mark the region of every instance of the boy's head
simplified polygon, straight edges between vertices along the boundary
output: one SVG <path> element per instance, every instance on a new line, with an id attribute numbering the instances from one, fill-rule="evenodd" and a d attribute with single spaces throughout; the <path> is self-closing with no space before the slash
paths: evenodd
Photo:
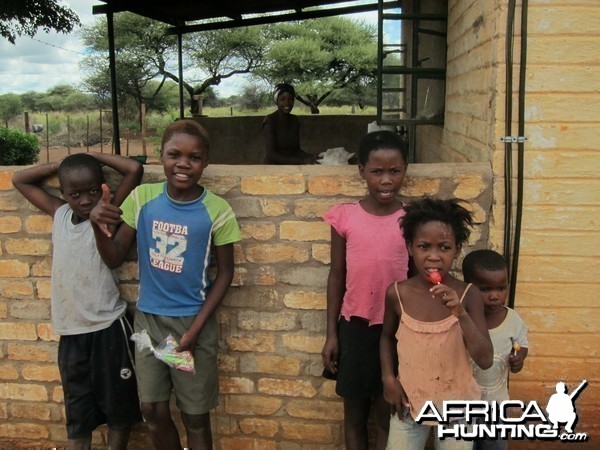
<path id="1" fill-rule="evenodd" d="M 87 220 L 91 211 L 100 199 L 102 195 L 101 185 L 105 182 L 104 174 L 100 163 L 97 159 L 90 155 L 85 153 L 77 153 L 69 156 L 62 161 L 58 170 L 58 175 L 60 186 L 60 190 L 65 200 L 74 212 L 79 221 Z"/>
<path id="2" fill-rule="evenodd" d="M 484 304 L 486 309 L 503 306 L 507 298 L 508 278 L 508 272 L 505 259 L 498 253 L 492 250 L 475 250 L 465 256 L 462 266 L 463 275 L 465 282 L 472 283 L 479 288 L 483 295 L 484 299 Z"/>
<path id="3" fill-rule="evenodd" d="M 380 150 L 396 150 L 401 154 L 403 162 L 407 165 L 408 159 L 408 143 L 396 133 L 386 130 L 382 130 L 369 133 L 362 138 L 359 144 L 358 158 L 359 164 L 363 166 L 367 164 L 370 155 L 373 151 Z"/>
<path id="4" fill-rule="evenodd" d="M 208 134 L 204 128 L 194 120 L 185 119 L 174 122 L 165 129 L 161 146 L 161 160 L 166 178 L 168 194 L 174 199 L 180 201 L 190 201 L 196 199 L 204 191 L 198 184 L 204 169 L 208 166 L 209 150 L 209 139 Z"/>
<path id="5" fill-rule="evenodd" d="M 178 120 L 170 124 L 164 131 L 161 143 L 161 156 L 162 154 L 166 143 L 176 134 L 186 134 L 195 137 L 198 141 L 199 145 L 205 150 L 207 158 L 210 146 L 210 141 L 208 133 L 205 128 L 195 121 L 190 119 L 184 119 L 182 120 Z"/>

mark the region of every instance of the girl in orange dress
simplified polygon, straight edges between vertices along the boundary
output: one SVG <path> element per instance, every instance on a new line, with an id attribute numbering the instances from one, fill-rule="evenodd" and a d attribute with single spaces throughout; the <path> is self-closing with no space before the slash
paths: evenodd
<path id="1" fill-rule="evenodd" d="M 432 401 L 439 411 L 444 400 L 479 400 L 481 396 L 480 388 L 473 377 L 469 355 L 481 368 L 488 368 L 492 363 L 492 346 L 485 321 L 483 302 L 478 289 L 459 280 L 450 274 L 453 263 L 469 235 L 472 222 L 470 213 L 456 199 L 444 200 L 426 198 L 404 207 L 406 213 L 401 223 L 409 254 L 413 258 L 416 274 L 407 280 L 393 283 L 386 291 L 386 305 L 380 347 L 384 396 L 392 406 L 388 443 L 388 449 L 420 450 L 424 448 L 433 424 L 419 424 L 414 421 L 427 401 Z M 472 441 L 445 439 L 436 441 L 436 449 L 472 449 Z"/>

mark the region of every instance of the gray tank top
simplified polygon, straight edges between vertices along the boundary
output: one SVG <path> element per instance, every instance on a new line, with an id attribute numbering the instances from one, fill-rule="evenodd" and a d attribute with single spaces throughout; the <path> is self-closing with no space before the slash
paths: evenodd
<path id="1" fill-rule="evenodd" d="M 52 237 L 53 244 L 51 313 L 54 331 L 60 335 L 69 335 L 87 333 L 105 329 L 126 312 L 126 302 L 120 297 L 116 274 L 104 264 L 97 250 L 93 231 L 89 220 L 78 224 L 72 224 L 73 210 L 66 204 L 57 209 L 54 218 Z"/>

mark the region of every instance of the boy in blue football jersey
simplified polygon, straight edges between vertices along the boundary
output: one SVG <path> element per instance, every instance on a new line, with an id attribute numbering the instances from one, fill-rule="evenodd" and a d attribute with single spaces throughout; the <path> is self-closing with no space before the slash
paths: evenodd
<path id="1" fill-rule="evenodd" d="M 130 194 L 119 209 L 102 199 L 92 212 L 91 219 L 100 253 L 109 267 L 117 267 L 122 263 L 136 237 L 139 266 L 140 287 L 134 326 L 135 332 L 146 329 L 155 346 L 171 334 L 179 343 L 178 351 L 191 351 L 199 370 L 194 374 L 179 371 L 156 359 L 150 350 L 136 350 L 137 375 L 142 412 L 149 426 L 154 446 L 158 449 L 180 449 L 179 435 L 171 416 L 169 404 L 172 389 L 175 393 L 177 406 L 181 410 L 189 447 L 196 449 L 211 449 L 212 445 L 209 412 L 218 404 L 217 351 L 218 328 L 214 313 L 226 294 L 234 274 L 233 243 L 242 238 L 235 216 L 227 202 L 197 183 L 208 164 L 209 140 L 205 129 L 193 120 L 179 120 L 167 127 L 162 139 L 160 156 L 166 178 L 165 182 L 141 185 Z M 211 246 L 215 249 L 218 271 L 214 280 L 210 280 L 207 270 L 210 263 Z M 117 224 L 123 221 L 112 238 L 107 226 Z"/>

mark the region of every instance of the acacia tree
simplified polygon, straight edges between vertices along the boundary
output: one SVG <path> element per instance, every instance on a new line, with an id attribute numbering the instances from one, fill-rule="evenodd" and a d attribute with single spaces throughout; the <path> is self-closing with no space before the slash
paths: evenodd
<path id="1" fill-rule="evenodd" d="M 67 33 L 71 32 L 80 22 L 79 18 L 75 12 L 66 6 L 58 4 L 57 0 L 6 0 L 1 2 L 0 13 L 0 35 L 14 45 L 18 36 L 26 35 L 32 37 L 36 34 L 39 28 L 47 32 L 54 30 L 58 32 Z"/>
<path id="2" fill-rule="evenodd" d="M 142 103 L 149 103 L 157 96 L 166 78 L 159 69 L 159 61 L 169 60 L 174 51 L 176 43 L 174 37 L 165 35 L 167 26 L 163 23 L 130 13 L 122 13 L 114 16 L 116 75 L 117 73 L 117 94 L 121 102 L 125 107 L 132 99 L 138 112 L 138 121 L 142 120 Z M 85 88 L 96 95 L 100 99 L 106 101 L 110 96 L 110 80 L 108 68 L 108 42 L 106 17 L 100 17 L 91 25 L 82 30 L 83 43 L 87 46 L 89 53 L 82 61 L 82 65 L 90 74 L 84 81 Z"/>
<path id="3" fill-rule="evenodd" d="M 117 71 L 117 88 L 121 96 L 131 96 L 139 106 L 142 101 L 149 102 L 148 96 L 155 97 L 167 78 L 179 83 L 179 78 L 175 63 L 177 48 L 175 36 L 166 35 L 167 26 L 163 23 L 132 14 L 124 13 L 115 16 L 114 24 Z M 186 76 L 181 83 L 189 96 L 193 112 L 196 95 L 208 93 L 210 87 L 219 85 L 221 81 L 239 74 L 249 73 L 261 65 L 264 48 L 264 38 L 260 27 L 207 31 L 184 35 L 183 47 Z M 86 87 L 100 96 L 106 96 L 110 91 L 110 82 L 107 68 L 108 62 L 108 45 L 106 19 L 101 17 L 91 26 L 84 28 L 83 35 L 85 43 L 90 53 L 84 60 L 83 64 L 92 74 L 86 78 Z M 149 80 L 160 80 L 156 90 L 149 92 Z"/>
<path id="4" fill-rule="evenodd" d="M 266 65 L 259 73 L 272 84 L 285 81 L 295 85 L 298 101 L 310 107 L 311 113 L 318 114 L 320 105 L 333 91 L 354 85 L 367 85 L 375 79 L 377 63 L 377 37 L 375 27 L 343 17 L 332 17 L 296 22 L 278 24 L 268 27 L 272 43 L 266 55 Z"/>
<path id="5" fill-rule="evenodd" d="M 9 125 L 9 120 L 23 112 L 23 107 L 20 96 L 12 93 L 0 95 L 0 118 L 5 124 L 7 129 Z"/>
<path id="6" fill-rule="evenodd" d="M 242 74 L 250 73 L 262 66 L 266 41 L 262 26 L 236 28 L 227 30 L 210 30 L 184 35 L 183 48 L 185 55 L 185 70 L 193 75 L 190 81 L 183 80 L 183 86 L 190 96 L 192 112 L 196 112 L 197 104 L 195 96 L 206 93 L 210 87 L 219 85 L 223 80 Z M 161 73 L 179 83 L 179 78 L 174 71 L 167 70 L 166 66 L 161 69 Z"/>

